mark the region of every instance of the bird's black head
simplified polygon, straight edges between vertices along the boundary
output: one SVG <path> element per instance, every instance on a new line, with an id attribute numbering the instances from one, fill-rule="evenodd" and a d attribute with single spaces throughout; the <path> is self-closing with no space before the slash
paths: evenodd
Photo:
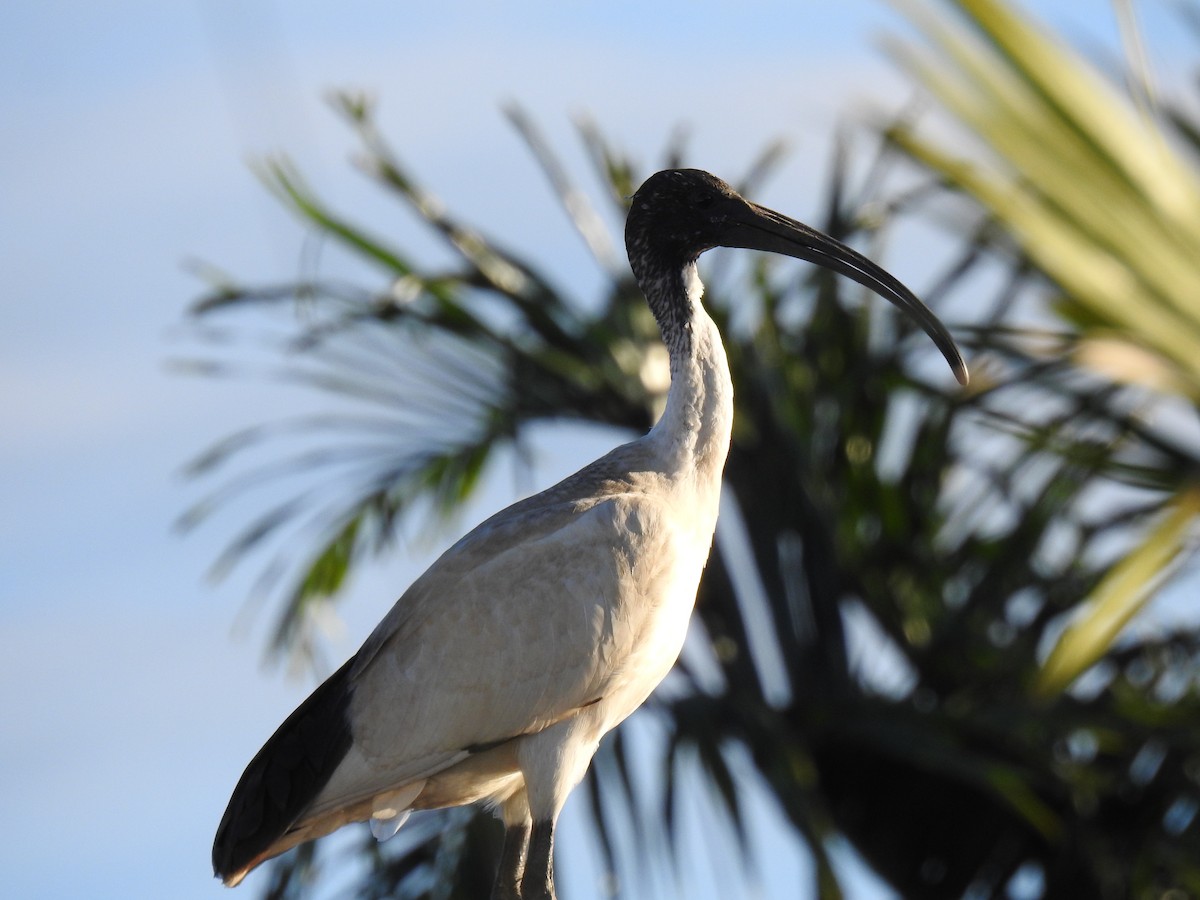
<path id="1" fill-rule="evenodd" d="M 878 293 L 914 317 L 943 353 L 961 384 L 967 384 L 967 368 L 947 329 L 925 305 L 895 277 L 853 249 L 808 226 L 740 197 L 729 185 L 709 173 L 694 169 L 665 170 L 651 176 L 634 195 L 626 226 L 626 243 L 631 265 L 664 331 L 686 330 L 690 309 L 684 297 L 682 271 L 705 251 L 718 246 L 770 251 L 814 263 L 850 278 Z"/>
<path id="2" fill-rule="evenodd" d="M 747 217 L 751 206 L 725 182 L 707 172 L 696 169 L 663 170 L 649 177 L 633 196 L 625 233 L 628 253 L 636 268 L 639 259 L 649 256 L 664 265 L 679 266 L 695 260 L 701 253 L 720 245 L 731 221 Z"/>

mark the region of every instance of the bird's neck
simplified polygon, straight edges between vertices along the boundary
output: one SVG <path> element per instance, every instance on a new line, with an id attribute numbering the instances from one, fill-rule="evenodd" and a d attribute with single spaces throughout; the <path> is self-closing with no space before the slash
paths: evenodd
<path id="1" fill-rule="evenodd" d="M 646 291 L 660 326 L 670 357 L 671 383 L 664 413 L 648 437 L 661 449 L 663 467 L 674 474 L 693 475 L 717 489 L 729 448 L 733 415 L 733 390 L 726 356 L 717 327 L 701 304 L 702 286 L 697 276 L 695 264 L 691 262 L 673 277 L 660 279 Z"/>

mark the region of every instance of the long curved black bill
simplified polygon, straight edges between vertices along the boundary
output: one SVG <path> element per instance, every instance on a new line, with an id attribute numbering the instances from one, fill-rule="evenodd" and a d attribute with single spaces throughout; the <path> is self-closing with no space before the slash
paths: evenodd
<path id="1" fill-rule="evenodd" d="M 915 319 L 944 355 L 959 383 L 966 385 L 969 379 L 967 368 L 960 352 L 945 326 L 923 302 L 892 275 L 855 250 L 812 228 L 747 200 L 744 216 L 729 222 L 720 242 L 722 246 L 767 251 L 808 261 L 846 276 L 890 301 Z"/>

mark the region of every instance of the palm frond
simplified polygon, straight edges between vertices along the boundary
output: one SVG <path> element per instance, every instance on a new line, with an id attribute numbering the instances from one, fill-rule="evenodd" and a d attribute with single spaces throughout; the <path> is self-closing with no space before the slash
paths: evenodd
<path id="1" fill-rule="evenodd" d="M 1080 184 L 1059 186 L 1061 159 L 1025 174 L 1007 159 L 972 168 L 900 123 L 857 180 L 847 141 L 836 147 L 821 229 L 843 240 L 881 247 L 916 215 L 944 222 L 947 186 L 957 193 L 955 251 L 924 293 L 937 307 L 979 311 L 962 336 L 985 370 L 966 394 L 922 364 L 928 346 L 911 324 L 831 277 L 762 262 L 709 275 L 706 302 L 723 328 L 736 387 L 737 421 L 725 484 L 742 522 L 711 560 L 701 587 L 691 666 L 643 713 L 666 737 L 635 750 L 623 730 L 602 747 L 587 781 L 602 856 L 628 885 L 680 842 L 680 786 L 697 777 L 711 789 L 715 834 L 744 843 L 746 779 L 768 788 L 815 863 L 814 894 L 841 897 L 831 846 L 845 840 L 904 896 L 1002 896 L 1017 871 L 1039 872 L 1045 895 L 1127 896 L 1200 880 L 1196 779 L 1187 762 L 1200 752 L 1200 639 L 1194 629 L 1122 640 L 1098 624 L 1123 618 L 1146 601 L 1167 558 L 1181 558 L 1194 514 L 1195 450 L 1145 414 L 1167 386 L 1195 405 L 1190 300 L 1179 293 L 1187 234 L 1155 252 L 1173 257 L 1155 272 L 1141 272 L 1143 235 L 1121 250 L 1112 221 L 1095 221 L 1084 181 L 1091 172 L 1135 222 L 1162 230 L 1179 213 L 1161 193 L 1145 134 L 1119 135 L 1067 101 L 1108 102 L 1110 90 L 1061 68 L 1075 63 L 992 3 L 960 3 L 984 29 L 968 39 L 958 19 L 923 20 L 952 65 L 990 85 L 938 82 L 946 97 L 1001 151 L 1029 153 L 1038 128 L 1057 128 Z M 341 595 L 351 573 L 387 547 L 401 520 L 439 520 L 472 493 L 496 448 L 549 418 L 645 429 L 663 393 L 645 359 L 659 347 L 656 328 L 626 271 L 610 267 L 593 209 L 531 122 L 515 112 L 516 124 L 609 279 L 598 307 L 563 293 L 529 261 L 451 215 L 409 174 L 375 128 L 370 103 L 346 94 L 335 102 L 363 142 L 363 169 L 454 251 L 453 271 L 431 270 L 334 213 L 289 169 L 277 195 L 316 229 L 380 268 L 385 285 L 357 288 L 322 275 L 255 289 L 223 281 L 196 308 L 202 321 L 233 315 L 287 316 L 279 300 L 304 297 L 304 316 L 284 321 L 280 377 L 332 403 L 331 411 L 237 433 L 194 461 L 197 475 L 228 479 L 184 517 L 191 524 L 253 490 L 270 496 L 223 557 L 230 564 L 279 542 L 298 557 L 267 568 L 286 571 L 276 646 L 304 644 L 307 611 Z M 355 896 L 479 896 L 479 872 L 493 870 L 498 837 L 478 815 L 430 815 L 383 850 L 364 843 L 355 856 L 369 864 Z M 621 212 L 639 171 L 588 122 L 579 129 L 606 201 Z M 1113 310 L 1114 283 L 1092 302 L 1095 273 L 1065 271 L 1105 253 L 1116 260 L 1128 302 L 1146 302 L 1175 334 L 1130 329 L 1136 314 Z M 1170 373 L 1148 401 L 1144 381 L 1115 375 L 1111 343 L 1136 347 Z M 892 191 L 899 149 L 938 176 L 915 190 Z M 310 855 L 279 862 L 278 889 L 293 891 Z M 778 157 L 769 149 L 746 177 L 760 179 Z M 1013 35 L 1045 52 L 1049 76 Z M 1038 310 L 1036 331 L 1022 317 L 1022 304 Z M 1051 229 L 1053 252 L 1031 246 Z M 936 71 L 904 50 L 919 75 Z M 667 148 L 669 163 L 682 161 L 683 143 Z M 645 772 L 654 772 L 662 791 L 645 790 Z M 886 671 L 862 663 L 887 656 Z M 1063 301 L 1045 304 L 1050 283 Z"/>

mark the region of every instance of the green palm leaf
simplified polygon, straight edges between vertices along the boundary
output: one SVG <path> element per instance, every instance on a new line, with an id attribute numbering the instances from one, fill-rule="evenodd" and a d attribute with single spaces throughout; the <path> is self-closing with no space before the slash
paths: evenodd
<path id="1" fill-rule="evenodd" d="M 888 130 L 889 137 L 909 156 L 973 199 L 1015 239 L 1024 254 L 1063 292 L 1057 310 L 1078 334 L 1071 351 L 1074 362 L 1107 378 L 1147 388 L 1159 396 L 1174 395 L 1195 407 L 1200 398 L 1200 169 L 1174 149 L 1166 132 L 1172 124 L 1149 119 L 1086 64 L 1004 3 L 993 0 L 963 0 L 944 4 L 955 12 L 943 15 L 930 3 L 901 3 L 931 42 L 926 50 L 893 43 L 893 55 L 952 115 L 986 145 L 988 154 L 966 161 L 904 123 Z M 1168 524 L 1144 533 L 1129 549 L 1125 563 L 1099 586 L 1075 624 L 1065 632 L 1038 681 L 1039 690 L 1060 690 L 1104 655 L 1126 622 L 1148 601 L 1170 566 L 1186 548 L 1187 524 L 1194 520 L 1195 469 L 1178 467 L 1168 488 L 1176 492 Z"/>
<path id="2" fill-rule="evenodd" d="M 707 303 L 723 329 L 736 388 L 737 422 L 726 477 L 731 511 L 701 587 L 695 631 L 674 685 L 646 707 L 656 739 L 631 741 L 622 730 L 604 743 L 588 778 L 600 854 L 625 886 L 651 883 L 657 854 L 683 851 L 681 792 L 699 779 L 711 797 L 709 835 L 746 853 L 746 784 L 767 789 L 815 864 L 812 894 L 841 897 L 832 847 L 848 844 L 903 896 L 1005 896 L 1015 872 L 1035 872 L 1048 896 L 1140 896 L 1200 881 L 1195 776 L 1187 761 L 1200 753 L 1199 636 L 1194 628 L 1114 644 L 1115 624 L 1142 605 L 1170 558 L 1180 560 L 1195 512 L 1196 452 L 1147 416 L 1146 359 L 1154 359 L 1157 386 L 1194 405 L 1188 298 L 1175 295 L 1181 260 L 1140 273 L 1147 236 L 1120 252 L 1114 222 L 1098 220 L 1083 181 L 1091 171 L 1134 223 L 1169 215 L 1125 134 L 1085 134 L 1096 113 L 1061 109 L 1080 87 L 1035 80 L 1035 57 L 940 16 L 934 32 L 952 45 L 944 62 L 1003 82 L 983 89 L 957 78 L 943 90 L 1005 119 L 1004 152 L 1030 152 L 1038 129 L 1059 128 L 1081 186 L 1058 185 L 1063 159 L 1044 159 L 1027 175 L 1000 154 L 966 163 L 902 125 L 865 169 L 849 165 L 849 143 L 838 144 L 821 229 L 878 251 L 915 215 L 945 215 L 943 186 L 897 194 L 889 185 L 901 148 L 936 165 L 938 181 L 956 188 L 953 255 L 923 294 L 939 308 L 971 310 L 976 383 L 966 395 L 927 365 L 927 342 L 904 320 L 827 274 L 768 261 L 706 271 Z M 280 376 L 327 401 L 329 411 L 238 433 L 199 458 L 194 470 L 205 479 L 226 478 L 187 518 L 192 523 L 249 492 L 284 484 L 230 546 L 221 564 L 269 554 L 272 540 L 292 553 L 266 569 L 284 572 L 276 646 L 305 646 L 307 616 L 343 595 L 350 573 L 387 549 L 400 521 L 436 523 L 473 491 L 498 446 L 520 444 L 531 424 L 560 419 L 643 431 L 654 418 L 664 388 L 647 361 L 660 347 L 655 326 L 623 265 L 614 267 L 591 205 L 528 119 L 510 114 L 608 281 L 598 304 L 560 291 L 537 266 L 453 216 L 405 169 L 375 129 L 369 104 L 344 96 L 337 103 L 367 152 L 361 168 L 451 247 L 453 265 L 435 270 L 335 211 L 288 168 L 276 193 L 297 216 L 382 275 L 366 288 L 316 276 L 258 288 L 222 282 L 196 306 L 200 321 L 271 321 L 282 334 Z M 477 814 L 418 816 L 392 843 L 354 848 L 364 873 L 348 892 L 356 897 L 478 896 L 498 850 L 498 831 Z M 643 173 L 586 122 L 579 131 L 602 186 L 600 200 L 619 210 Z M 1106 279 L 1055 272 L 1105 258 L 1175 333 L 1133 332 Z M 299 896 L 331 861 L 320 846 L 276 863 L 274 895 Z M 1046 329 L 1046 284 L 1055 285 L 1063 326 Z M 1035 304 L 1042 330 L 1033 334 L 1014 310 Z M 778 156 L 769 148 L 748 177 L 759 179 Z M 987 4 L 972 9 L 1014 27 L 1002 9 Z M 1033 252 L 1044 230 L 1062 253 Z M 683 162 L 683 143 L 668 148 L 670 164 Z"/>

